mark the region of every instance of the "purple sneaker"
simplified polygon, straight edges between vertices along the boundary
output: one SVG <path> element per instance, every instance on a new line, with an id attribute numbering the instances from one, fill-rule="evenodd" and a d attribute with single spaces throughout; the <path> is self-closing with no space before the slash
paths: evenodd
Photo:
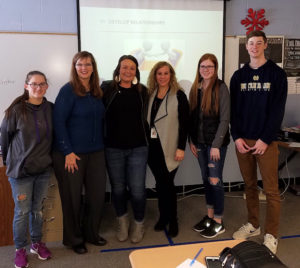
<path id="1" fill-rule="evenodd" d="M 38 243 L 34 243 L 31 245 L 30 252 L 34 254 L 37 254 L 39 259 L 43 260 L 47 260 L 47 259 L 51 258 L 51 253 L 44 243 L 40 242 L 36 242 Z"/>
<path id="2" fill-rule="evenodd" d="M 25 248 L 21 248 L 21 249 L 16 250 L 15 261 L 15 268 L 23 268 L 28 267 L 28 262 L 27 257 L 26 250 Z"/>

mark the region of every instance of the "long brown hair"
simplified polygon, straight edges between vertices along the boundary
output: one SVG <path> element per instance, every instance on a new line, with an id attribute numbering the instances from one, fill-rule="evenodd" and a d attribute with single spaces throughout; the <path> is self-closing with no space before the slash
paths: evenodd
<path id="1" fill-rule="evenodd" d="M 198 93 L 199 85 L 204 78 L 200 75 L 200 66 L 203 61 L 208 60 L 212 61 L 214 65 L 214 74 L 210 81 L 208 86 L 203 92 L 201 103 L 201 109 L 205 115 L 214 114 L 218 114 L 219 110 L 219 92 L 220 82 L 218 78 L 218 60 L 214 54 L 206 53 L 200 59 L 197 66 L 196 76 L 194 81 L 189 95 L 190 105 L 190 110 L 194 110 L 198 104 Z"/>
<path id="2" fill-rule="evenodd" d="M 169 81 L 170 92 L 174 94 L 181 88 L 177 81 L 175 71 L 173 67 L 168 62 L 164 61 L 159 61 L 161 62 L 157 62 L 153 67 L 148 77 L 147 85 L 149 90 L 150 95 L 158 88 L 158 84 L 156 80 L 156 74 L 159 69 L 165 66 L 166 66 L 169 68 L 170 72 L 170 83 Z"/>
<path id="3" fill-rule="evenodd" d="M 17 97 L 5 111 L 5 118 L 9 118 L 11 114 L 13 108 L 16 104 L 21 103 L 22 106 L 21 113 L 24 118 L 26 118 L 26 111 L 27 113 L 26 107 L 26 103 L 29 99 L 29 92 L 24 87 L 24 91 L 22 95 Z M 44 73 L 34 70 L 36 71 L 31 71 L 26 75 L 25 84 L 28 84 L 32 77 L 36 75 L 39 75 L 44 77 L 46 83 L 47 83 L 47 79 Z"/>
<path id="4" fill-rule="evenodd" d="M 93 69 L 93 73 L 92 73 L 89 81 L 90 89 L 90 93 L 95 97 L 100 98 L 103 96 L 103 92 L 101 88 L 100 87 L 100 82 L 98 73 L 97 66 L 94 56 L 89 52 L 85 51 L 82 51 L 75 54 L 72 61 L 71 71 L 70 78 L 70 84 L 73 86 L 75 94 L 79 96 L 84 96 L 86 95 L 86 91 L 79 78 L 76 69 L 75 65 L 79 59 L 87 58 L 91 59 Z"/>

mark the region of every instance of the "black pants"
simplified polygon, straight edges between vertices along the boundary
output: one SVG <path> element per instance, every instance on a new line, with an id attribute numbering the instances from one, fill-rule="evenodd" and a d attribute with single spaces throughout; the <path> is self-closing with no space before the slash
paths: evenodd
<path id="1" fill-rule="evenodd" d="M 161 144 L 159 139 L 150 139 L 149 150 L 148 164 L 155 178 L 156 182 L 156 188 L 158 196 L 158 204 L 160 215 L 160 220 L 166 223 L 177 221 L 177 199 L 175 187 L 174 182 L 174 178 L 177 171 L 177 168 L 169 172 L 167 168 Z"/>
<path id="2" fill-rule="evenodd" d="M 78 169 L 73 174 L 64 169 L 65 163 L 65 156 L 58 152 L 53 152 L 53 162 L 55 174 L 58 181 L 63 213 L 63 244 L 67 246 L 74 246 L 84 242 L 95 242 L 99 240 L 99 227 L 101 220 L 105 197 L 106 175 L 104 151 L 84 154 L 78 154 L 81 160 L 77 161 Z M 82 198 L 82 192 L 84 186 L 85 191 L 84 198 Z"/>

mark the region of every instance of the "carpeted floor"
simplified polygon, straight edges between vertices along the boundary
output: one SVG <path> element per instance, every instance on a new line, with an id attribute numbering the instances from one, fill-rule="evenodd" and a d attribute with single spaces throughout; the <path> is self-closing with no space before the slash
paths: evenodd
<path id="1" fill-rule="evenodd" d="M 63 246 L 60 241 L 48 243 L 47 244 L 53 254 L 53 259 L 46 261 L 40 261 L 34 255 L 29 254 L 30 267 L 49 268 L 76 267 L 126 268 L 131 267 L 128 256 L 132 250 L 158 245 L 174 245 L 182 243 L 202 242 L 208 241 L 192 230 L 192 226 L 201 219 L 205 212 L 204 196 L 189 196 L 184 198 L 178 197 L 179 235 L 173 239 L 168 238 L 164 232 L 154 232 L 153 227 L 157 219 L 157 200 L 147 200 L 147 210 L 145 223 L 146 229 L 146 233 L 142 242 L 138 244 L 132 244 L 129 240 L 122 243 L 117 241 L 115 234 L 116 222 L 113 209 L 111 204 L 106 204 L 104 217 L 100 232 L 102 236 L 108 240 L 108 244 L 103 247 L 97 247 L 93 245 L 87 244 L 88 253 L 83 255 L 77 255 L 71 250 Z M 277 256 L 290 268 L 295 268 L 300 267 L 300 256 L 299 252 L 300 244 L 300 197 L 287 192 L 282 201 L 282 209 L 280 229 L 280 238 Z M 225 213 L 224 220 L 226 232 L 218 236 L 214 240 L 230 239 L 233 232 L 246 222 L 246 213 L 245 202 L 242 196 L 242 192 L 233 192 L 231 193 L 226 193 L 225 204 Z M 14 251 L 14 246 L 0 247 L 0 268 L 13 267 Z M 261 202 L 261 216 L 262 230 L 264 221 L 265 207 L 265 203 Z M 261 243 L 263 239 L 263 234 L 252 239 Z"/>

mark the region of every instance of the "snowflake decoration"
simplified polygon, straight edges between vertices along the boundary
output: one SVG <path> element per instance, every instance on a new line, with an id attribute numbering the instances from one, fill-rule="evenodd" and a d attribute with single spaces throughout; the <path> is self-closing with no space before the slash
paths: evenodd
<path id="1" fill-rule="evenodd" d="M 246 18 L 246 19 L 241 20 L 241 24 L 245 26 L 247 30 L 246 36 L 247 35 L 254 30 L 262 30 L 264 27 L 265 26 L 269 24 L 269 21 L 265 19 L 265 10 L 263 9 L 261 9 L 257 11 L 255 11 L 251 8 L 248 9 L 248 14 Z"/>

